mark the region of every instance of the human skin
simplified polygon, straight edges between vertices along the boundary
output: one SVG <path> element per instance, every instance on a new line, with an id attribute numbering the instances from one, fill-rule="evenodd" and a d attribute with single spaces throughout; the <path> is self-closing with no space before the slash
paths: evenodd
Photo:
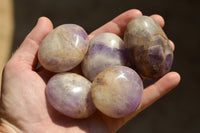
<path id="1" fill-rule="evenodd" d="M 46 99 L 45 92 L 46 84 L 48 80 L 54 73 L 49 72 L 42 68 L 36 69 L 38 62 L 37 57 L 37 53 L 40 43 L 49 32 L 53 30 L 53 26 L 50 20 L 45 17 L 41 17 L 38 21 L 38 23 L 28 35 L 17 50 L 13 55 L 4 68 L 2 86 L 2 93 L 0 101 L 0 132 L 7 133 L 75 133 L 114 133 L 136 115 L 156 101 L 168 92 L 177 86 L 180 81 L 180 75 L 176 72 L 169 72 L 157 81 L 144 89 L 141 103 L 134 113 L 126 117 L 115 119 L 107 117 L 98 111 L 88 118 L 79 120 L 75 119 L 72 119 L 61 114 L 49 105 Z M 122 37 L 127 23 L 131 20 L 143 14 L 140 11 L 135 9 L 131 9 L 123 13 L 101 27 L 93 32 L 89 36 L 90 40 L 95 34 L 106 32 L 112 32 Z M 151 17 L 156 20 L 162 28 L 164 25 L 164 21 L 162 17 L 158 15 L 152 15 Z M 81 73 L 80 66 L 78 66 L 73 72 Z M 174 45 L 171 41 L 172 49 L 174 49 Z"/>

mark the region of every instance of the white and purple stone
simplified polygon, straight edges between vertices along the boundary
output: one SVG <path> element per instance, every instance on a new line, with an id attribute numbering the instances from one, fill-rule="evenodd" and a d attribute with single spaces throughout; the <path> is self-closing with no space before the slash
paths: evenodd
<path id="1" fill-rule="evenodd" d="M 91 92 L 93 101 L 97 109 L 101 111 L 104 114 L 110 117 L 114 118 L 118 118 L 126 116 L 134 112 L 137 108 L 141 101 L 143 92 L 143 84 L 142 80 L 138 74 L 132 69 L 128 67 L 124 66 L 115 66 L 107 69 L 100 73 L 94 80 L 92 84 Z"/>
<path id="2" fill-rule="evenodd" d="M 95 36 L 90 40 L 89 45 L 88 51 L 82 63 L 82 71 L 85 77 L 89 79 L 91 81 L 95 80 L 94 79 L 99 73 L 107 68 L 118 65 L 125 65 L 126 63 L 126 53 L 124 44 L 121 38 L 116 35 L 112 33 L 102 33 Z"/>
<path id="3" fill-rule="evenodd" d="M 161 25 L 158 25 L 156 21 L 150 17 L 146 16 L 140 16 L 130 21 L 127 26 L 124 37 L 124 42 L 128 52 L 128 59 L 131 64 L 133 69 L 137 71 L 140 76 L 144 79 L 157 79 L 161 77 L 168 72 L 171 68 L 171 67 L 173 60 L 173 51 L 166 35 L 160 26 Z"/>
<path id="4" fill-rule="evenodd" d="M 53 31 L 48 34 L 42 42 L 39 49 L 38 54 L 38 58 L 41 65 L 46 69 L 50 71 L 57 72 L 63 72 L 71 70 L 73 68 L 79 64 L 83 59 L 88 49 L 89 43 L 88 36 L 84 29 L 81 27 L 77 25 L 73 24 L 63 24 L 54 29 Z"/>
<path id="5" fill-rule="evenodd" d="M 46 89 L 46 94 L 48 102 L 58 111 L 63 114 L 72 118 L 76 118 L 78 119 L 83 118 L 87 118 L 88 117 L 95 112 L 96 109 L 93 103 L 91 95 L 91 82 L 82 76 L 79 75 L 74 73 L 60 73 L 55 75 L 48 81 Z"/>

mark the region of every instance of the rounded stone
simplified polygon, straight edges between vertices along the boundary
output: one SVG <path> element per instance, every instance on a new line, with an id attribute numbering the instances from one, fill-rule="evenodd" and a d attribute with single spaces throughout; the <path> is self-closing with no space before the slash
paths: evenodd
<path id="1" fill-rule="evenodd" d="M 46 94 L 48 102 L 58 111 L 63 114 L 70 117 L 75 118 L 84 118 L 88 117 L 92 114 L 93 114 L 96 108 L 95 107 L 92 100 L 91 93 L 91 82 L 85 78 L 77 74 L 73 73 L 61 73 L 54 75 L 48 82 L 46 90 Z"/>
<path id="2" fill-rule="evenodd" d="M 128 59 L 131 64 L 132 68 L 137 71 L 140 76 L 144 79 L 157 79 L 161 77 L 168 72 L 171 68 L 171 67 L 173 60 L 173 51 L 166 35 L 162 29 L 157 23 L 155 20 L 150 17 L 146 16 L 140 16 L 130 21 L 127 26 L 124 37 L 125 46 L 126 46 L 128 53 Z"/>
<path id="3" fill-rule="evenodd" d="M 83 59 L 88 49 L 88 45 L 89 45 L 88 41 L 88 36 L 84 29 L 81 27 L 77 25 L 73 24 L 63 24 L 54 29 L 53 31 L 48 34 L 42 42 L 39 48 L 38 54 L 38 58 L 41 65 L 46 69 L 50 71 L 57 72 L 63 72 L 71 70 L 73 68 L 79 64 Z"/>
<path id="4" fill-rule="evenodd" d="M 121 65 L 125 65 L 126 63 L 126 53 L 124 43 L 121 38 L 116 35 L 112 33 L 100 33 L 95 36 L 90 40 L 89 45 L 88 51 L 82 63 L 82 69 L 84 76 L 88 78 L 91 81 L 93 81 L 96 76 L 101 72 L 107 68 L 114 66 Z"/>
<path id="5" fill-rule="evenodd" d="M 93 101 L 97 109 L 101 111 L 104 114 L 110 117 L 114 118 L 118 118 L 126 116 L 134 112 L 137 108 L 141 101 L 143 92 L 143 83 L 139 75 L 132 69 L 125 66 L 114 66 L 116 67 L 111 67 L 107 69 L 102 72 L 94 79 L 91 90 L 92 96 Z"/>

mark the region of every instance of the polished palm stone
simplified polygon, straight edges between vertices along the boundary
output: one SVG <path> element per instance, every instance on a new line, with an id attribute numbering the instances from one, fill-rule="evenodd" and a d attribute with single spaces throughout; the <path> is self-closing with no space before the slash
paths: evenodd
<path id="1" fill-rule="evenodd" d="M 107 68 L 118 65 L 125 65 L 126 61 L 126 53 L 124 43 L 121 38 L 116 35 L 112 33 L 100 33 L 102 34 L 98 34 L 91 39 L 89 43 L 89 48 L 87 53 L 82 63 L 82 69 L 84 76 L 90 80 L 91 81 L 95 80 L 94 79 L 99 73 Z"/>
<path id="2" fill-rule="evenodd" d="M 137 108 L 141 101 L 142 96 L 143 92 L 143 83 L 139 75 L 132 69 L 128 67 L 124 66 L 114 66 L 116 67 L 111 67 L 105 70 L 99 74 L 98 75 L 94 80 L 92 84 L 92 89 L 91 89 L 93 101 L 97 109 L 101 111 L 104 114 L 110 117 L 117 118 L 123 117 L 128 115 L 134 112 Z"/>
<path id="3" fill-rule="evenodd" d="M 48 82 L 46 90 L 46 94 L 48 102 L 58 111 L 67 116 L 74 118 L 84 118 L 88 117 L 92 114 L 93 114 L 96 108 L 95 107 L 92 100 L 91 93 L 91 82 L 85 78 L 77 74 L 73 73 L 60 73 L 55 75 L 48 81 Z"/>
<path id="4" fill-rule="evenodd" d="M 48 34 L 42 42 L 39 49 L 38 54 L 38 58 L 41 65 L 46 69 L 50 71 L 57 72 L 64 72 L 70 70 L 79 64 L 83 59 L 87 51 L 89 43 L 88 42 L 88 38 L 87 34 L 83 28 L 77 25 L 73 24 L 63 24 L 54 29 L 53 31 Z"/>
<path id="5" fill-rule="evenodd" d="M 126 46 L 128 53 L 128 59 L 131 64 L 133 69 L 135 69 L 142 78 L 147 79 L 157 79 L 161 77 L 169 71 L 171 67 L 173 59 L 173 52 L 168 39 L 166 35 L 160 26 L 150 17 L 145 16 L 141 16 L 134 19 L 129 22 L 126 29 L 124 37 L 125 46 Z"/>

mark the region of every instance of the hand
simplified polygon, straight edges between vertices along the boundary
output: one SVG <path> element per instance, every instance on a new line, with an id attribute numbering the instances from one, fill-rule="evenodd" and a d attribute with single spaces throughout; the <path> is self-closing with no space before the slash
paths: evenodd
<path id="1" fill-rule="evenodd" d="M 41 42 L 48 33 L 54 29 L 50 20 L 42 16 L 38 21 L 37 25 L 34 28 L 28 35 L 18 49 L 14 54 L 5 67 L 3 74 L 2 88 L 2 94 L 0 104 L 0 117 L 1 115 L 0 131 L 8 133 L 22 132 L 25 133 L 73 133 L 71 132 L 81 133 L 85 132 L 90 133 L 112 133 L 117 131 L 121 127 L 129 120 L 139 113 L 168 92 L 172 89 L 177 86 L 180 80 L 179 74 L 175 72 L 170 72 L 154 83 L 148 87 L 144 89 L 142 101 L 136 112 L 130 115 L 123 118 L 116 119 L 110 118 L 97 111 L 90 117 L 86 119 L 72 119 L 65 116 L 59 113 L 50 106 L 46 100 L 45 93 L 46 83 L 53 74 L 47 71 L 42 68 L 36 70 L 36 66 L 38 63 L 37 57 L 37 53 L 39 46 Z M 90 39 L 96 34 L 103 32 L 111 32 L 116 34 L 122 36 L 124 32 L 126 26 L 129 21 L 134 18 L 143 15 L 140 11 L 134 9 L 126 12 L 120 15 L 101 27 L 90 34 L 89 37 Z M 162 17 L 158 15 L 150 16 L 155 19 L 163 28 L 164 25 L 164 21 Z M 174 49 L 173 43 L 171 43 L 173 48 Z"/>

